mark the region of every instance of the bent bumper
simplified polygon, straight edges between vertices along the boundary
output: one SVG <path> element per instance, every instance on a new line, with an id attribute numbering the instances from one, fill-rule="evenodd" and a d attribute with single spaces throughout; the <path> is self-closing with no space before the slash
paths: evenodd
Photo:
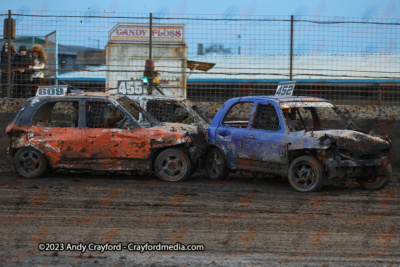
<path id="1" fill-rule="evenodd" d="M 333 168 L 357 167 L 363 167 L 380 166 L 384 166 L 388 164 L 389 163 L 388 158 L 389 157 L 384 157 L 380 159 L 376 159 L 356 160 L 352 160 L 350 159 L 344 160 L 328 159 L 327 167 L 328 169 Z"/>
<path id="2" fill-rule="evenodd" d="M 345 160 L 341 160 L 329 159 L 326 165 L 326 170 L 328 175 L 328 179 L 335 178 L 342 178 L 346 177 L 348 178 L 353 177 L 357 177 L 364 174 L 369 171 L 368 168 L 378 167 L 382 166 L 386 166 L 390 163 L 388 157 L 388 156 L 377 159 L 355 160 L 349 159 Z"/>

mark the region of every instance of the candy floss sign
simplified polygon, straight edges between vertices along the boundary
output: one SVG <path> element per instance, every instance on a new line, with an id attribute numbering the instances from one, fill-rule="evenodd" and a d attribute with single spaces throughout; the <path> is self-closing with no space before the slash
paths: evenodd
<path id="1" fill-rule="evenodd" d="M 117 42 L 138 43 L 149 42 L 150 33 L 149 24 L 120 23 L 119 22 L 109 33 L 109 42 Z M 183 44 L 184 42 L 185 29 L 185 25 L 181 24 L 152 24 L 152 42 L 156 43 Z"/>

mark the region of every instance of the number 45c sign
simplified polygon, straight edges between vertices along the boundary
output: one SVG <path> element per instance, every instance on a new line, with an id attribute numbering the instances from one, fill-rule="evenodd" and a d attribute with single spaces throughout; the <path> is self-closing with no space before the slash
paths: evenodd
<path id="1" fill-rule="evenodd" d="M 119 94 L 128 95 L 143 95 L 143 88 L 142 81 L 137 81 L 127 80 L 125 81 L 118 81 L 118 92 Z"/>
<path id="2" fill-rule="evenodd" d="M 294 87 L 295 89 L 295 83 L 297 82 L 291 81 L 289 82 L 280 82 L 276 91 L 275 96 L 291 96 L 293 93 Z"/>

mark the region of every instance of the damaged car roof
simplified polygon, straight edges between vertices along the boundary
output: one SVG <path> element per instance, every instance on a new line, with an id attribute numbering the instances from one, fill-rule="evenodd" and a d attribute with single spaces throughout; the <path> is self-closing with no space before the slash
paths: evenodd
<path id="1" fill-rule="evenodd" d="M 277 103 L 284 102 L 329 102 L 328 100 L 320 98 L 313 97 L 299 96 L 286 96 L 282 97 L 274 96 L 246 96 L 248 97 L 244 97 L 234 98 L 230 100 L 235 100 L 235 101 L 239 99 L 242 101 L 251 100 L 271 100 Z"/>

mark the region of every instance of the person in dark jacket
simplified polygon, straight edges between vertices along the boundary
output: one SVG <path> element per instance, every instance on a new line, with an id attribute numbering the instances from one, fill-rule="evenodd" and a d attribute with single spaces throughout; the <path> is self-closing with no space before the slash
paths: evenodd
<path id="1" fill-rule="evenodd" d="M 13 83 L 14 87 L 13 93 L 13 97 L 18 98 L 23 98 L 30 97 L 31 95 L 30 77 L 31 77 L 33 71 L 32 70 L 33 64 L 32 59 L 30 55 L 27 51 L 26 45 L 20 45 L 19 52 L 15 55 L 14 62 L 13 61 L 15 71 Z"/>
<path id="2" fill-rule="evenodd" d="M 7 95 L 7 91 L 10 85 L 8 85 L 8 72 L 9 72 L 13 71 L 8 67 L 12 68 L 12 62 L 9 65 L 8 58 L 8 42 L 6 41 L 3 45 L 1 53 L 1 61 L 0 65 L 1 71 L 1 86 L 0 97 L 4 97 Z M 16 48 L 14 44 L 12 42 L 11 45 L 11 62 L 13 59 L 16 52 Z"/>

